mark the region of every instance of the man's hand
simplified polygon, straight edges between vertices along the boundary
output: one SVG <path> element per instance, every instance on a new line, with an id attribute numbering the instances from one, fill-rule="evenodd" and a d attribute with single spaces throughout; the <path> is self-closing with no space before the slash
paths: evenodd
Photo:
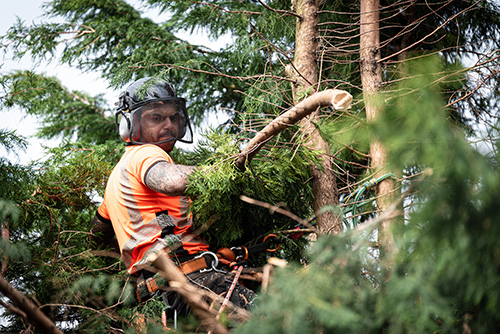
<path id="1" fill-rule="evenodd" d="M 183 194 L 188 184 L 187 177 L 197 168 L 193 166 L 179 165 L 164 161 L 157 163 L 150 167 L 145 176 L 145 182 L 146 186 L 153 190 L 169 196 L 178 196 Z"/>
<path id="2" fill-rule="evenodd" d="M 95 215 L 91 223 L 92 225 L 90 237 L 89 236 L 91 247 L 94 248 L 110 248 L 116 252 L 120 253 L 119 247 L 115 235 L 114 230 L 111 224 L 101 221 L 97 215 Z"/>

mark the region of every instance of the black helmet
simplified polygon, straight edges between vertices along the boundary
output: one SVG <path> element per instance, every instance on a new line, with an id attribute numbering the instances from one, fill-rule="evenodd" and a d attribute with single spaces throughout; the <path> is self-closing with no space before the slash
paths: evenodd
<path id="1" fill-rule="evenodd" d="M 119 96 L 115 117 L 117 128 L 121 137 L 126 141 L 135 144 L 147 144 L 141 137 L 142 130 L 141 119 L 143 111 L 147 110 L 156 105 L 165 104 L 173 105 L 178 110 L 179 130 L 176 138 L 172 138 L 152 144 L 160 144 L 171 141 L 178 140 L 182 142 L 189 143 L 193 143 L 193 135 L 186 107 L 185 99 L 176 96 L 175 90 L 171 84 L 163 80 L 155 78 L 143 78 L 134 82 L 123 92 Z M 189 134 L 186 137 L 187 130 L 189 130 Z M 121 120 L 118 119 L 121 114 Z"/>

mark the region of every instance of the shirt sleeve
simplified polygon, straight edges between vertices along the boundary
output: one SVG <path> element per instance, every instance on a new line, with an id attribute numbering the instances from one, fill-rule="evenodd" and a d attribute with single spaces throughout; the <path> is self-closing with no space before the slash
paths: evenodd
<path id="1" fill-rule="evenodd" d="M 159 147 L 155 145 L 141 145 L 140 149 L 137 150 L 134 156 L 131 168 L 135 169 L 132 173 L 139 176 L 141 182 L 144 184 L 144 180 L 147 172 L 153 165 L 159 162 L 165 161 L 173 164 L 173 161 L 169 155 L 163 150 Z"/>
<path id="2" fill-rule="evenodd" d="M 110 217 L 108 212 L 107 209 L 105 201 L 99 206 L 99 207 L 97 211 L 98 218 L 103 222 L 106 223 L 111 223 Z"/>

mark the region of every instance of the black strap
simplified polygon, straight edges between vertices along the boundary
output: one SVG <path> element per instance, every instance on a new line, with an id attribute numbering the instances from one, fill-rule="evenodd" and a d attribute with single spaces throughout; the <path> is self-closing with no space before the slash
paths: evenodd
<path id="1" fill-rule="evenodd" d="M 247 247 L 248 253 L 251 254 L 264 251 L 268 249 L 269 249 L 271 243 L 270 240 L 266 240 L 265 242 Z"/>

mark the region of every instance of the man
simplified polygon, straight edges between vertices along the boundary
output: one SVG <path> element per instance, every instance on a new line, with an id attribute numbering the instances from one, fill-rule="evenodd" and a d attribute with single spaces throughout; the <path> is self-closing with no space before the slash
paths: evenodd
<path id="1" fill-rule="evenodd" d="M 108 243 L 115 234 L 124 264 L 128 271 L 138 278 L 138 297 L 140 302 L 156 293 L 149 283 L 153 276 L 146 268 L 152 264 L 148 262 L 148 256 L 159 250 L 166 250 L 179 265 L 183 272 L 193 281 L 208 287 L 219 294 L 224 293 L 230 285 L 224 274 L 219 273 L 215 268 L 218 262 L 217 256 L 209 251 L 209 245 L 201 238 L 193 235 L 193 218 L 189 213 L 190 199 L 183 195 L 188 182 L 187 177 L 194 171 L 196 167 L 175 164 L 169 155 L 177 141 L 192 143 L 192 131 L 184 99 L 177 96 L 173 87 L 165 81 L 151 78 L 139 79 L 132 84 L 120 95 L 116 115 L 116 120 L 120 135 L 127 143 L 126 151 L 110 175 L 106 188 L 104 199 L 94 218 L 92 231 L 95 236 L 96 243 Z M 230 300 L 238 306 L 247 308 L 253 297 L 253 292 L 238 286 Z M 164 301 L 172 302 L 172 295 Z M 177 297 L 174 303 L 180 303 Z"/>

